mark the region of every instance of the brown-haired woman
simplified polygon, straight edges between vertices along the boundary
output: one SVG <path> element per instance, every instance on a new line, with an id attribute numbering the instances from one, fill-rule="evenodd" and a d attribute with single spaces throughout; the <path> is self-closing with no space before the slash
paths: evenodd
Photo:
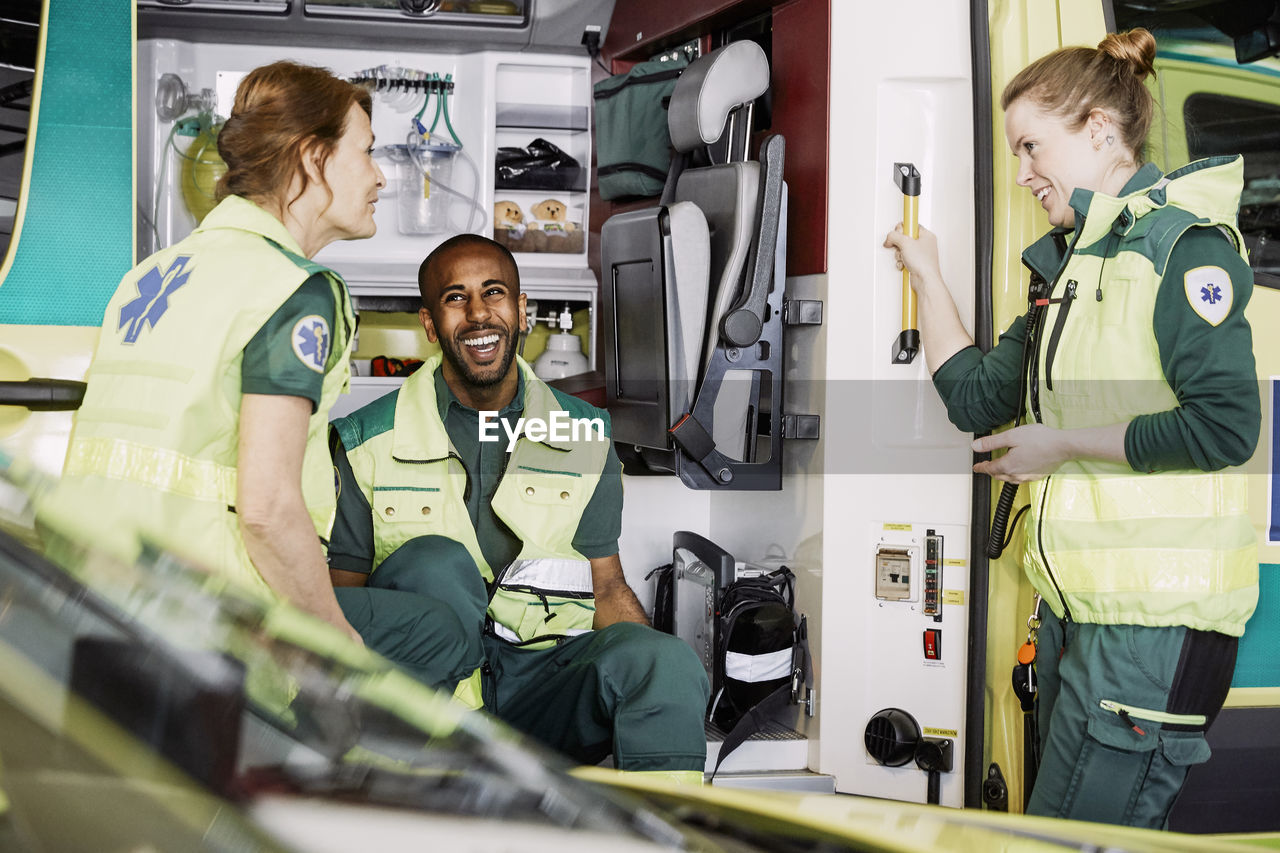
<path id="1" fill-rule="evenodd" d="M 327 451 L 327 413 L 347 382 L 354 320 L 345 284 L 338 275 L 309 259 L 335 240 L 366 238 L 375 234 L 374 206 L 385 179 L 371 156 L 370 94 L 320 68 L 279 61 L 248 73 L 238 88 L 231 115 L 218 136 L 219 152 L 229 167 L 218 188 L 219 204 L 190 236 L 148 258 L 125 276 L 106 309 L 100 342 L 88 375 L 88 391 L 73 428 L 65 475 L 146 537 L 270 595 L 280 596 L 359 639 L 343 617 L 329 582 L 322 544 L 327 540 L 335 506 L 333 473 Z"/>
<path id="2" fill-rule="evenodd" d="M 1142 79 L 1153 71 L 1156 43 L 1148 31 L 1108 35 L 1097 48 L 1063 48 L 1029 65 L 1008 84 L 1002 97 L 1007 140 L 1019 163 L 1017 182 L 1036 196 L 1054 229 L 1022 254 L 1031 274 L 1028 313 L 1016 319 L 989 354 L 980 352 L 966 333 L 940 273 L 935 236 L 924 230 L 915 241 L 896 229 L 884 241 L 911 272 L 920 303 L 925 357 L 954 424 L 981 433 L 1015 420 L 1015 428 L 973 442 L 975 452 L 1006 449 L 1004 456 L 973 468 L 1009 483 L 1030 483 L 1023 558 L 1041 620 L 1037 656 L 1040 767 L 1028 805 L 1030 813 L 1152 827 L 1162 827 L 1190 766 L 1210 757 L 1204 733 L 1225 700 L 1234 667 L 1237 642 L 1258 599 L 1256 539 L 1247 513 L 1245 476 L 1229 469 L 1247 462 L 1256 446 L 1261 416 L 1250 327 L 1244 316 L 1253 283 L 1236 217 L 1243 181 L 1240 157 L 1202 160 L 1165 175 L 1141 157 L 1154 106 Z"/>

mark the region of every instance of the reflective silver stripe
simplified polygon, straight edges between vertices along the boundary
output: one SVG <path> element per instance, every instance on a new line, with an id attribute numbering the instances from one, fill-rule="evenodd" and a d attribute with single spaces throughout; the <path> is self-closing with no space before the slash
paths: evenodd
<path id="1" fill-rule="evenodd" d="M 528 587 L 542 590 L 589 594 L 594 591 L 589 561 L 560 558 L 537 558 L 515 561 L 502 577 L 501 585 Z"/>
<path id="2" fill-rule="evenodd" d="M 494 635 L 503 640 L 513 643 L 520 643 L 524 642 L 516 632 L 493 620 L 491 624 Z M 554 636 L 558 635 L 569 636 L 576 636 L 592 632 L 591 629 L 567 629 L 562 631 L 549 633 L 547 636 Z"/>
<path id="3" fill-rule="evenodd" d="M 69 449 L 64 471 L 68 475 L 93 475 L 140 484 L 191 498 L 234 505 L 236 493 L 236 472 L 234 468 L 187 456 L 176 451 L 151 447 L 119 439 L 98 437 L 74 440 Z"/>
<path id="4" fill-rule="evenodd" d="M 751 682 L 765 681 L 790 676 L 792 666 L 792 649 L 788 648 L 774 652 L 758 655 L 750 655 L 734 652 L 726 652 L 725 665 L 725 675 L 738 681 Z"/>
<path id="5" fill-rule="evenodd" d="M 522 641 L 518 634 L 514 631 L 495 621 L 491 623 L 493 633 L 499 638 L 508 642 L 519 643 Z"/>

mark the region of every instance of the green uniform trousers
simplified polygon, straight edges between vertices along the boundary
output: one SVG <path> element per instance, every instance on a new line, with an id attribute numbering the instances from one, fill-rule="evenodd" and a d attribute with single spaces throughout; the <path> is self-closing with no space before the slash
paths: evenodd
<path id="1" fill-rule="evenodd" d="M 1038 685 L 1037 716 L 1040 732 L 1041 762 L 1027 810 L 1030 814 L 1162 829 L 1191 766 L 1206 761 L 1211 753 L 1204 734 L 1224 702 L 1235 665 L 1237 637 L 1179 627 L 1153 627 L 1065 622 L 1048 612 L 1040 628 L 1036 664 Z"/>
<path id="2" fill-rule="evenodd" d="M 483 689 L 485 708 L 505 722 L 585 764 L 597 764 L 612 752 L 615 766 L 623 770 L 705 770 L 706 742 L 702 720 L 709 696 L 709 684 L 703 667 L 691 648 L 678 638 L 637 623 L 619 623 L 578 636 L 544 650 L 521 649 L 488 634 L 483 639 L 487 659 Z"/>
<path id="3" fill-rule="evenodd" d="M 639 624 L 621 623 L 573 637 L 547 649 L 524 649 L 505 642 L 483 631 L 487 592 L 475 564 L 460 545 L 437 537 L 424 537 L 399 548 L 371 576 L 367 587 L 334 589 L 345 616 L 370 647 L 431 687 L 452 692 L 459 681 L 481 666 L 485 709 L 522 732 L 584 764 L 597 764 L 612 752 L 616 767 L 625 770 L 704 770 L 706 745 L 702 719 L 709 697 L 709 682 L 694 650 L 677 638 Z"/>

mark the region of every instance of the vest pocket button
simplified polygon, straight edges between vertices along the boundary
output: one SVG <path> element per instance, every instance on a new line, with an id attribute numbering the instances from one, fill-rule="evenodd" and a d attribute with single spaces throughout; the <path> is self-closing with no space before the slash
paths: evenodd
<path id="1" fill-rule="evenodd" d="M 394 507 L 386 507 L 384 511 L 385 515 L 390 517 L 395 515 L 395 511 Z"/>
<path id="2" fill-rule="evenodd" d="M 560 498 L 563 500 L 568 500 L 570 497 L 570 493 L 567 491 L 562 491 L 560 494 Z"/>
<path id="3" fill-rule="evenodd" d="M 421 513 L 424 517 L 431 513 L 431 506 L 423 506 L 421 509 Z"/>
<path id="4" fill-rule="evenodd" d="M 528 496 L 533 496 L 535 493 L 535 489 L 531 486 L 527 486 L 524 493 Z"/>

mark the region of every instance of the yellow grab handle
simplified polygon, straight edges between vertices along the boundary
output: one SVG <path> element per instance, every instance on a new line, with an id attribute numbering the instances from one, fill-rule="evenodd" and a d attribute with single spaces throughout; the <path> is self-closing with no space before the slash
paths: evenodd
<path id="1" fill-rule="evenodd" d="M 920 339 L 918 328 L 916 296 L 910 284 L 910 272 L 904 267 L 902 274 L 902 309 L 901 332 L 893 347 L 892 360 L 893 364 L 911 364 L 920 350 Z M 921 182 L 920 174 L 912 163 L 895 163 L 893 174 L 895 183 L 903 194 L 903 228 L 905 233 L 914 239 L 919 237 L 918 213 Z"/>

